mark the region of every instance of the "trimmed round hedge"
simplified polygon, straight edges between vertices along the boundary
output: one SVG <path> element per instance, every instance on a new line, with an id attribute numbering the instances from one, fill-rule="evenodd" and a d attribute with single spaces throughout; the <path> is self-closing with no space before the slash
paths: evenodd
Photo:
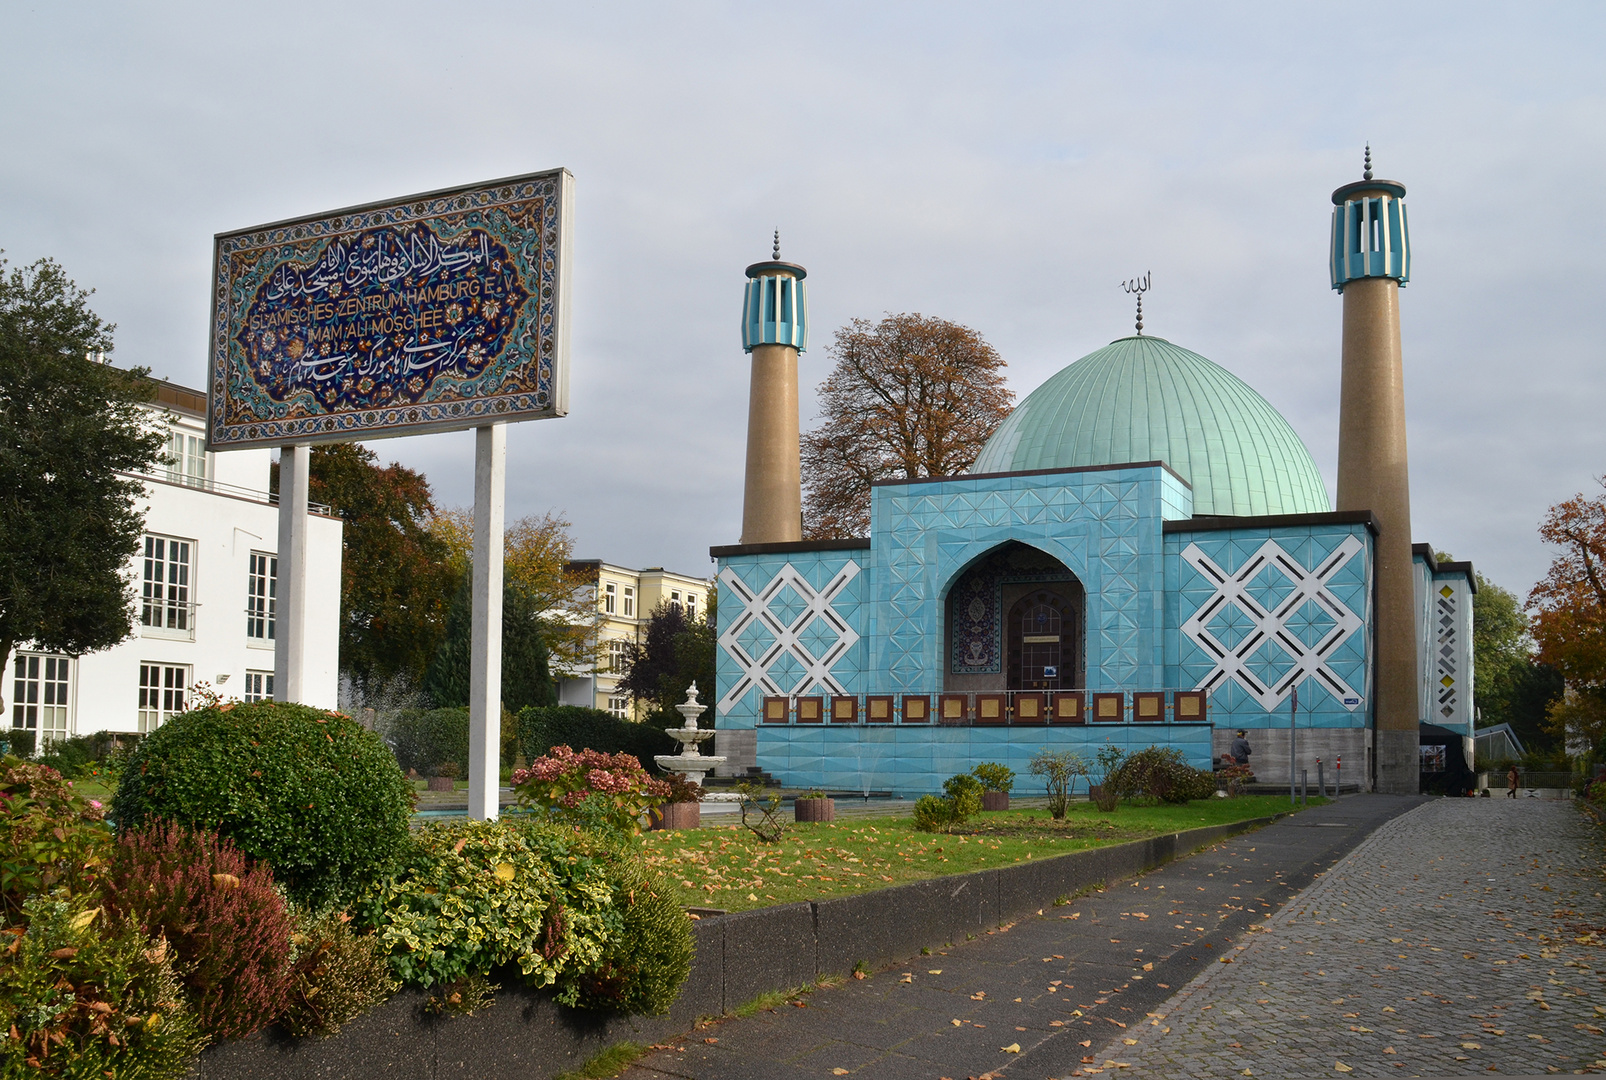
<path id="1" fill-rule="evenodd" d="M 383 740 L 343 715 L 295 703 L 214 704 L 177 716 L 142 740 L 124 770 L 111 812 L 120 830 L 134 829 L 155 818 L 216 830 L 249 856 L 267 861 L 293 898 L 314 909 L 346 904 L 383 872 L 406 841 L 414 794 Z"/>

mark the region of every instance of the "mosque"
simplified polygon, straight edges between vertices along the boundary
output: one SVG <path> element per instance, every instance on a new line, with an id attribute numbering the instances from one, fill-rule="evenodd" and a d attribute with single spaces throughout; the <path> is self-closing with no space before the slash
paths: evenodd
<path id="1" fill-rule="evenodd" d="M 1418 790 L 1421 724 L 1435 724 L 1472 743 L 1471 564 L 1442 562 L 1411 537 L 1398 302 L 1412 264 L 1403 184 L 1373 178 L 1369 150 L 1363 178 L 1333 192 L 1330 282 L 1343 299 L 1342 378 L 1336 504 L 1300 436 L 1258 392 L 1211 360 L 1162 338 L 1136 331 L 1068 365 L 1018 403 L 965 474 L 881 483 L 873 487 L 870 536 L 829 542 L 801 539 L 797 359 L 807 344 L 806 270 L 775 257 L 748 267 L 742 338 L 752 366 L 742 543 L 711 549 L 718 565 L 717 749 L 737 772 L 756 766 L 793 787 L 920 794 L 985 760 L 1015 768 L 1018 792 L 1034 788 L 1027 764 L 1037 751 L 1176 746 L 1195 767 L 1210 768 L 1238 729 L 1247 729 L 1258 779 L 1286 784 L 1291 771 L 1342 768 L 1345 783 L 1396 794 Z"/>

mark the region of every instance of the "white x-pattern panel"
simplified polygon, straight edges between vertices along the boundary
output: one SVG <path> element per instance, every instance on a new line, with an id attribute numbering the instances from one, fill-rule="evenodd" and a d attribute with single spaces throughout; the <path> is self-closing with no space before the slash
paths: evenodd
<path id="1" fill-rule="evenodd" d="M 718 713 L 727 714 L 755 685 L 763 696 L 797 696 L 816 683 L 830 694 L 846 694 L 844 686 L 831 674 L 831 668 L 861 637 L 832 607 L 832 602 L 861 570 L 855 562 L 848 562 L 832 576 L 823 589 L 815 590 L 801 573 L 789 562 L 755 593 L 729 566 L 719 573 L 722 605 L 730 595 L 743 609 L 719 637 L 719 645 L 741 669 L 741 675 L 717 704 Z M 817 655 L 799 638 L 817 618 L 834 632 L 834 640 Z M 756 655 L 751 654 L 740 640 L 756 621 L 774 638 Z M 791 617 L 772 610 L 770 604 L 788 588 L 804 602 L 802 612 Z M 786 655 L 793 658 L 803 673 L 788 685 L 782 685 L 770 672 Z"/>
<path id="2" fill-rule="evenodd" d="M 1226 572 L 1192 543 L 1182 553 L 1182 558 L 1213 583 L 1214 595 L 1183 623 L 1182 632 L 1214 660 L 1214 668 L 1196 687 L 1210 692 L 1232 678 L 1268 711 L 1278 708 L 1297 684 L 1309 676 L 1329 691 L 1350 712 L 1359 706 L 1360 696 L 1326 662 L 1347 639 L 1362 628 L 1365 621 L 1328 590 L 1325 584 L 1365 547 L 1358 538 L 1349 535 L 1315 570 L 1307 569 L 1273 540 L 1268 540 L 1234 572 Z M 1333 625 L 1312 645 L 1288 628 L 1290 621 L 1310 601 L 1333 619 Z M 1231 647 L 1210 630 L 1208 625 L 1231 606 L 1244 614 L 1254 625 Z M 1251 583 L 1268 569 L 1284 577 L 1291 589 L 1275 606 L 1262 606 L 1250 592 Z M 1287 654 L 1290 662 L 1271 680 L 1260 678 L 1249 667 L 1252 657 L 1270 642 Z"/>

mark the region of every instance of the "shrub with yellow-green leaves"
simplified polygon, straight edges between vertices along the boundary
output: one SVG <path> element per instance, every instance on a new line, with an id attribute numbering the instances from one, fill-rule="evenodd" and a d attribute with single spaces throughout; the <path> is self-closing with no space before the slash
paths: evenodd
<path id="1" fill-rule="evenodd" d="M 356 916 L 388 952 L 393 973 L 400 982 L 428 987 L 448 986 L 515 964 L 528 986 L 552 988 L 558 1001 L 574 1006 L 633 1012 L 663 1012 L 674 999 L 690 968 L 690 926 L 670 887 L 618 841 L 538 821 L 514 820 L 430 824 L 420 831 L 397 872 L 387 875 L 356 905 Z"/>

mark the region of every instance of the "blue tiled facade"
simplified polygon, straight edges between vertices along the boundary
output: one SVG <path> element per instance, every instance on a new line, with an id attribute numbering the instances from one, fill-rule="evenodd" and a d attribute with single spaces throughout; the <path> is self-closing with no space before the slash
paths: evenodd
<path id="1" fill-rule="evenodd" d="M 1175 745 L 1199 768 L 1211 761 L 1211 724 L 1173 722 L 1035 726 L 863 723 L 864 695 L 938 695 L 956 689 L 945 645 L 946 596 L 967 570 L 1012 542 L 1052 557 L 1080 584 L 1079 636 L 1085 643 L 1085 689 L 1092 692 L 1208 690 L 1210 722 L 1219 728 L 1286 725 L 1287 699 L 1298 687 L 1302 727 L 1364 728 L 1370 725 L 1373 535 L 1356 515 L 1318 514 L 1242 519 L 1193 519 L 1190 487 L 1159 462 L 1043 472 L 952 477 L 877 486 L 873 491 L 870 541 L 717 549 L 720 582 L 717 725 L 721 729 L 757 728 L 757 764 L 789 785 L 916 794 L 939 789 L 942 780 L 981 761 L 1003 761 L 1023 776 L 1031 754 L 1044 747 L 1088 750 L 1110 741 L 1122 746 Z M 861 704 L 859 723 L 761 723 L 763 699 L 852 696 Z"/>

